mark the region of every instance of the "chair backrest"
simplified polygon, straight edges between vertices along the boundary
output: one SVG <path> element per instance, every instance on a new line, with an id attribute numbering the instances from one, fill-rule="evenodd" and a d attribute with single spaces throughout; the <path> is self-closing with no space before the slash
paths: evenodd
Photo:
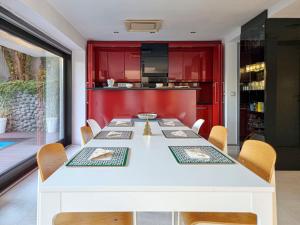
<path id="1" fill-rule="evenodd" d="M 42 182 L 43 181 L 44 181 L 50 176 L 60 167 L 67 161 L 67 158 L 64 147 L 62 144 L 58 143 L 53 143 L 51 144 L 47 144 L 41 147 L 37 154 L 37 162 Z"/>
<path id="2" fill-rule="evenodd" d="M 193 124 L 192 129 L 195 133 L 199 134 L 201 126 L 202 126 L 205 121 L 204 119 L 199 119 Z"/>
<path id="3" fill-rule="evenodd" d="M 239 162 L 240 162 L 246 167 L 268 182 L 271 183 L 274 174 L 275 168 L 276 157 L 276 153 L 272 146 L 264 142 L 255 140 L 249 140 L 245 141 L 242 147 L 239 157 Z"/>
<path id="4" fill-rule="evenodd" d="M 226 153 L 227 153 L 227 129 L 223 126 L 214 126 L 211 130 L 208 140 L 211 143 Z"/>
<path id="5" fill-rule="evenodd" d="M 93 137 L 92 129 L 88 126 L 84 126 L 80 128 L 81 132 L 82 142 L 83 145 L 89 142 Z"/>
<path id="6" fill-rule="evenodd" d="M 93 119 L 88 119 L 87 122 L 91 129 L 94 137 L 101 131 L 101 128 L 97 121 Z"/>

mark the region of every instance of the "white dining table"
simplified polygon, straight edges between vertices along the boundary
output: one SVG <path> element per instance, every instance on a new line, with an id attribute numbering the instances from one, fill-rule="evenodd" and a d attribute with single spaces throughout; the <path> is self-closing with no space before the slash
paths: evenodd
<path id="1" fill-rule="evenodd" d="M 102 130 L 129 130 L 134 132 L 130 140 L 121 140 L 93 139 L 82 147 L 129 147 L 129 152 L 127 165 L 123 167 L 69 167 L 65 165 L 60 168 L 43 183 L 38 182 L 38 225 L 52 225 L 52 217 L 61 212 L 183 212 L 251 212 L 257 214 L 258 225 L 273 225 L 273 199 L 274 187 L 237 162 L 233 164 L 198 164 L 190 165 L 178 163 L 167 146 L 212 146 L 205 138 L 167 138 L 163 135 L 162 130 L 186 130 L 190 128 L 184 126 L 180 127 L 160 127 L 157 121 L 150 121 L 153 136 L 143 136 L 145 122 L 136 120 L 133 127 L 106 127 Z"/>

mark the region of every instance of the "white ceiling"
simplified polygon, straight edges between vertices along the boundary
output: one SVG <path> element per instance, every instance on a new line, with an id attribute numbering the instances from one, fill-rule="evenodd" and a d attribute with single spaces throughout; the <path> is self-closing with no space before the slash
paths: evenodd
<path id="1" fill-rule="evenodd" d="M 61 14 L 87 39 L 98 40 L 215 40 L 222 39 L 228 34 L 264 10 L 279 2 L 279 0 L 146 0 L 56 0 L 48 0 L 49 4 Z M 127 19 L 159 19 L 163 20 L 162 28 L 159 33 L 154 34 L 146 33 L 128 33 L 125 29 L 123 21 Z M 190 34 L 191 31 L 196 31 L 196 34 Z M 120 34 L 112 34 L 117 30 Z"/>
<path id="2" fill-rule="evenodd" d="M 286 0 L 287 4 L 282 9 L 277 12 L 276 12 L 270 17 L 277 18 L 300 18 L 300 0 Z M 285 3 L 284 1 L 283 4 Z"/>

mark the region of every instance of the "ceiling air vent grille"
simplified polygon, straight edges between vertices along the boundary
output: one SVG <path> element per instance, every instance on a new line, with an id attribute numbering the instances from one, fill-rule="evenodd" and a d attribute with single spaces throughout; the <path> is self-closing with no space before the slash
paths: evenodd
<path id="1" fill-rule="evenodd" d="M 126 20 L 125 23 L 126 28 L 128 32 L 158 32 L 161 27 L 161 20 Z"/>

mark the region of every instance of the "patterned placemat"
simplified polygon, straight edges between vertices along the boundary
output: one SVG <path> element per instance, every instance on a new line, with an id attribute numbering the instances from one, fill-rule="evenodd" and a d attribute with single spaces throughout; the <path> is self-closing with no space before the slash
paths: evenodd
<path id="1" fill-rule="evenodd" d="M 93 138 L 95 139 L 131 139 L 132 135 L 133 132 L 131 131 L 102 131 Z M 109 135 L 112 134 L 114 135 Z"/>
<path id="2" fill-rule="evenodd" d="M 168 120 L 162 119 L 160 120 L 158 120 L 159 125 L 162 127 L 180 127 L 184 126 L 184 124 L 177 120 L 170 120 L 172 119 Z"/>
<path id="3" fill-rule="evenodd" d="M 163 133 L 166 138 L 201 138 L 200 136 L 195 133 L 191 130 L 162 130 Z M 183 132 L 186 136 L 178 136 Z M 178 135 L 176 135 L 177 133 Z"/>
<path id="4" fill-rule="evenodd" d="M 66 165 L 67 166 L 79 167 L 82 166 L 125 166 L 127 163 L 128 154 L 129 148 L 125 147 L 85 147 L 69 161 Z M 94 151 L 99 148 L 107 150 L 111 150 L 113 151 L 112 156 L 110 160 L 89 160 L 89 158 Z"/>
<path id="5" fill-rule="evenodd" d="M 234 164 L 235 162 L 218 151 L 218 150 L 211 146 L 168 146 L 176 160 L 179 164 Z M 208 157 L 200 158 L 192 158 L 187 154 L 186 150 L 195 150 L 200 153 L 201 153 Z"/>
<path id="6" fill-rule="evenodd" d="M 108 125 L 108 127 L 132 127 L 134 126 L 134 122 L 132 121 L 125 121 L 119 120 L 121 121 L 116 120 L 115 121 L 111 121 Z"/>

